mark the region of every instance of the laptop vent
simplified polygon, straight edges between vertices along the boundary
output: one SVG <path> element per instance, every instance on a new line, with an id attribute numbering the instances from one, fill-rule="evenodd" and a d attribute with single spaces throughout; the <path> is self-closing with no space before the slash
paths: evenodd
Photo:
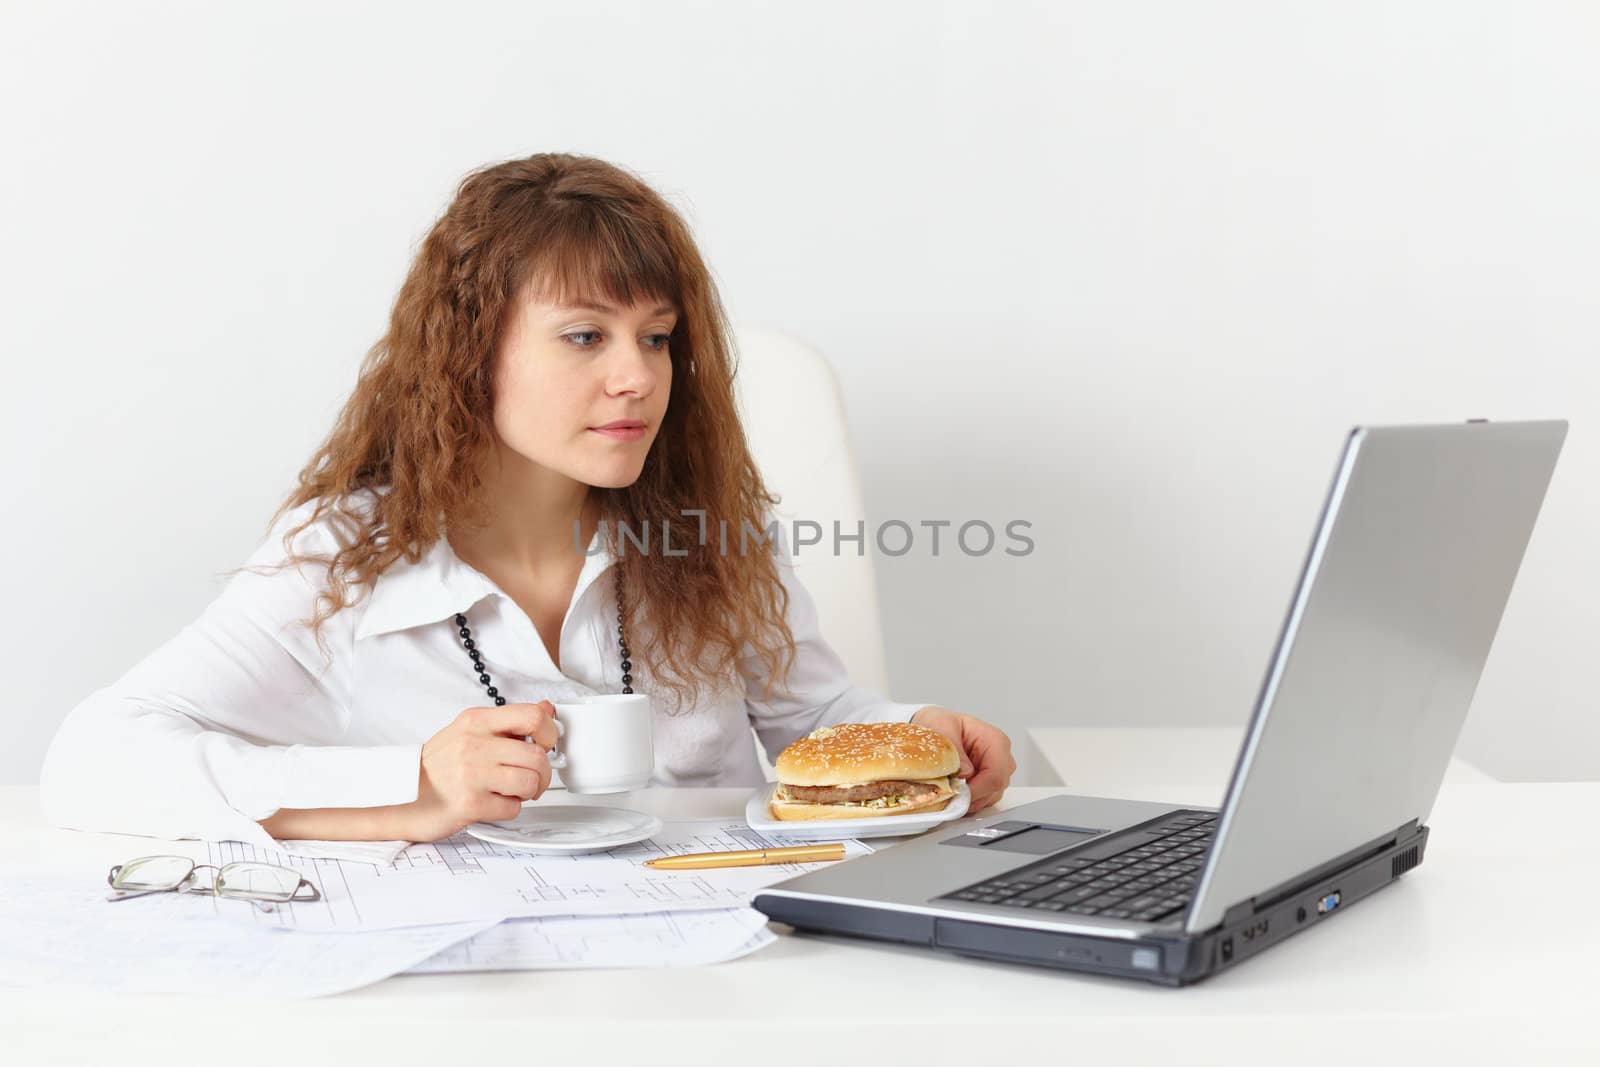
<path id="1" fill-rule="evenodd" d="M 1419 848 L 1415 846 L 1395 856 L 1392 861 L 1392 870 L 1391 877 L 1396 878 L 1418 865 Z"/>

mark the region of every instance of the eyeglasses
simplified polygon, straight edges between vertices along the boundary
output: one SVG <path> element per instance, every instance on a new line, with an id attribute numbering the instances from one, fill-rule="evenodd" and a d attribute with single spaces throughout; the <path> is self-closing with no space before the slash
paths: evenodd
<path id="1" fill-rule="evenodd" d="M 106 881 L 116 892 L 106 898 L 110 902 L 161 892 L 185 892 L 253 902 L 264 910 L 271 911 L 273 904 L 288 902 L 313 902 L 322 899 L 317 887 L 295 870 L 259 862 L 235 862 L 223 865 L 197 864 L 187 857 L 166 855 L 142 857 L 111 867 Z M 215 872 L 209 887 L 193 881 L 195 873 L 206 868 Z M 310 896 L 301 895 L 301 889 L 309 890 Z"/>

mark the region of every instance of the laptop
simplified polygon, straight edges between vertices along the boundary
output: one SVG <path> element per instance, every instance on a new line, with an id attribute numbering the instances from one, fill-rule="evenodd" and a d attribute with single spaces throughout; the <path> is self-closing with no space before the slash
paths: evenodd
<path id="1" fill-rule="evenodd" d="M 1059 795 L 929 832 L 877 852 L 788 879 L 756 894 L 753 907 L 798 930 L 919 945 L 967 956 L 1183 986 L 1206 978 L 1333 917 L 1423 862 L 1431 812 L 1566 435 L 1564 420 L 1495 423 L 1474 419 L 1461 424 L 1355 427 L 1347 437 L 1220 809 L 1091 796 Z"/>

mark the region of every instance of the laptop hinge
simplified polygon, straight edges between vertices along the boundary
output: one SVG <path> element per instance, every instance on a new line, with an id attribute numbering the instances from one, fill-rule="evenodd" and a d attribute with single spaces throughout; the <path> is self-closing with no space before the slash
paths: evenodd
<path id="1" fill-rule="evenodd" d="M 1377 855 L 1415 834 L 1419 827 L 1419 819 L 1413 818 L 1397 830 L 1374 839 L 1316 868 L 1307 875 L 1285 883 L 1231 906 L 1225 913 L 1222 921 L 1224 926 L 1230 926 L 1305 890 L 1337 871 Z"/>

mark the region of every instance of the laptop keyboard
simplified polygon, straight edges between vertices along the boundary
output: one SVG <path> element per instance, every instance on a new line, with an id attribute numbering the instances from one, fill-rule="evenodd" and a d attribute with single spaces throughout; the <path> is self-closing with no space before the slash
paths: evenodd
<path id="1" fill-rule="evenodd" d="M 1044 911 L 1156 922 L 1186 908 L 1192 899 L 1195 880 L 1210 845 L 1216 814 L 1187 813 L 1140 830 L 1141 843 L 1105 858 L 1071 858 L 1070 852 L 1046 861 L 1012 870 L 938 898 Z"/>

